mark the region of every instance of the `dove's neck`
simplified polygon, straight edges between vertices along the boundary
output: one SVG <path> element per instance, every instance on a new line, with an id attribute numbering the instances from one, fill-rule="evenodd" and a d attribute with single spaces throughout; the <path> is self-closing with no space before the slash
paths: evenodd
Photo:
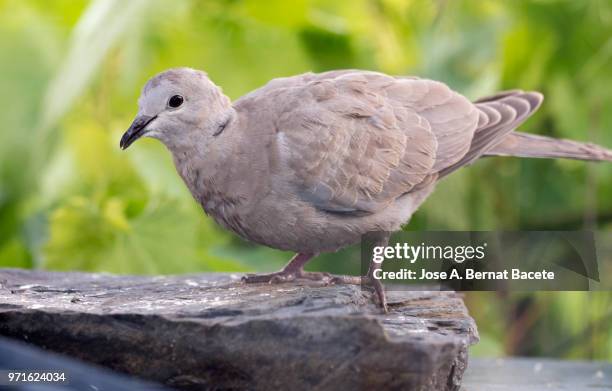
<path id="1" fill-rule="evenodd" d="M 195 198 L 209 214 L 222 224 L 237 231 L 238 230 L 226 221 L 231 215 L 246 207 L 245 203 L 251 202 L 256 191 L 257 182 L 251 179 L 261 171 L 261 159 L 264 155 L 259 151 L 260 147 L 258 142 L 248 142 L 249 137 L 244 133 L 245 119 L 231 106 L 218 113 L 216 120 L 211 122 L 206 129 L 194 136 L 188 145 L 183 145 L 172 150 L 177 170 Z"/>

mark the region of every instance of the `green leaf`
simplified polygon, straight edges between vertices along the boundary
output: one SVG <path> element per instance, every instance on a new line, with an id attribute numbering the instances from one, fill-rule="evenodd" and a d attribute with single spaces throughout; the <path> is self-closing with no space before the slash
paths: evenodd
<path id="1" fill-rule="evenodd" d="M 253 0 L 246 0 L 244 3 L 247 15 L 261 22 L 275 26 L 286 27 L 294 27 L 304 24 L 308 13 L 308 0 L 295 0 L 291 1 L 279 0 L 269 0 L 265 1 Z"/>
<path id="2" fill-rule="evenodd" d="M 127 2 L 119 0 L 94 0 L 80 18 L 73 31 L 69 50 L 56 74 L 50 82 L 45 96 L 41 118 L 40 130 L 43 134 L 55 126 L 59 120 L 70 108 L 75 99 L 83 92 L 85 88 L 111 48 L 118 42 L 128 29 L 134 25 L 134 21 L 140 20 L 149 3 L 147 0 L 135 0 Z"/>
<path id="3" fill-rule="evenodd" d="M 119 273 L 146 273 L 150 274 L 190 272 L 196 270 L 219 270 L 219 268 L 237 271 L 246 269 L 241 264 L 226 258 L 213 256 L 200 246 L 199 233 L 209 221 L 205 221 L 189 208 L 169 200 L 150 205 L 140 215 L 130 219 L 125 212 L 125 207 L 120 199 L 112 197 L 99 205 L 85 198 L 75 197 L 52 213 L 50 220 L 50 238 L 44 250 L 45 260 L 44 266 L 51 269 L 103 271 Z"/>
<path id="4" fill-rule="evenodd" d="M 5 240 L 0 248 L 0 265 L 3 267 L 11 267 L 28 268 L 33 266 L 27 248 L 21 239 L 17 237 L 12 237 L 8 240 Z"/>

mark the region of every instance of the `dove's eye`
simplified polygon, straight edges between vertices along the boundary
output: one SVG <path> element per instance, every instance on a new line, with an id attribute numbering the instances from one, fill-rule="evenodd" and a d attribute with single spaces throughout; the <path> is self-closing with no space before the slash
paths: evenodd
<path id="1" fill-rule="evenodd" d="M 175 95 L 171 97 L 168 102 L 168 106 L 172 108 L 176 108 L 182 105 L 184 98 L 181 96 L 179 95 Z"/>

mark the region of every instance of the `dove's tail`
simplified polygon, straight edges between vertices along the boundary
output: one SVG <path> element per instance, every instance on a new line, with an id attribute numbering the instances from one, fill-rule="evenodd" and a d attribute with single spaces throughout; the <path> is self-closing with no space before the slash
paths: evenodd
<path id="1" fill-rule="evenodd" d="M 557 139 L 549 137 L 518 132 L 513 130 L 538 109 L 544 97 L 538 92 L 524 92 L 520 90 L 512 90 L 499 93 L 495 95 L 481 99 L 475 102 L 482 112 L 486 115 L 491 111 L 503 113 L 499 105 L 504 104 L 511 107 L 517 114 L 515 119 L 510 122 L 508 126 L 504 127 L 503 114 L 500 123 L 496 123 L 493 132 L 487 131 L 489 125 L 485 124 L 482 132 L 485 136 L 491 133 L 497 134 L 491 148 L 485 149 L 482 156 L 508 156 L 532 158 L 561 158 L 596 161 L 612 161 L 612 151 L 601 146 L 591 143 L 585 143 L 564 139 Z M 510 131 L 503 132 L 495 131 L 496 128 L 503 128 Z M 526 107 L 521 110 L 521 105 Z"/>
<path id="2" fill-rule="evenodd" d="M 485 152 L 484 156 L 508 156 L 532 158 L 562 158 L 595 161 L 612 161 L 612 151 L 596 144 L 590 143 L 585 143 L 564 139 L 558 139 L 537 135 L 518 132 L 515 131 L 510 133 L 498 144 L 491 149 Z"/>
<path id="3" fill-rule="evenodd" d="M 564 158 L 597 161 L 612 161 L 612 151 L 595 144 L 562 139 L 558 139 L 514 131 L 518 127 L 538 109 L 543 100 L 543 95 L 533 91 L 510 90 L 480 99 L 474 102 L 479 111 L 479 122 L 474 134 L 470 148 L 460 160 L 439 171 L 439 178 L 443 177 L 463 166 L 470 164 L 483 156 L 508 156 L 534 158 Z"/>

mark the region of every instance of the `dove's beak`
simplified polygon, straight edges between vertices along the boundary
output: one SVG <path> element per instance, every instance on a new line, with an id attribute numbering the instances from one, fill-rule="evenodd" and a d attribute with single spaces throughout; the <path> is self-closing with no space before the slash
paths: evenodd
<path id="1" fill-rule="evenodd" d="M 129 147 L 132 143 L 141 137 L 146 133 L 146 129 L 147 125 L 151 123 L 158 116 L 154 116 L 138 115 L 134 120 L 127 131 L 123 135 L 120 142 L 120 148 L 125 149 Z"/>

